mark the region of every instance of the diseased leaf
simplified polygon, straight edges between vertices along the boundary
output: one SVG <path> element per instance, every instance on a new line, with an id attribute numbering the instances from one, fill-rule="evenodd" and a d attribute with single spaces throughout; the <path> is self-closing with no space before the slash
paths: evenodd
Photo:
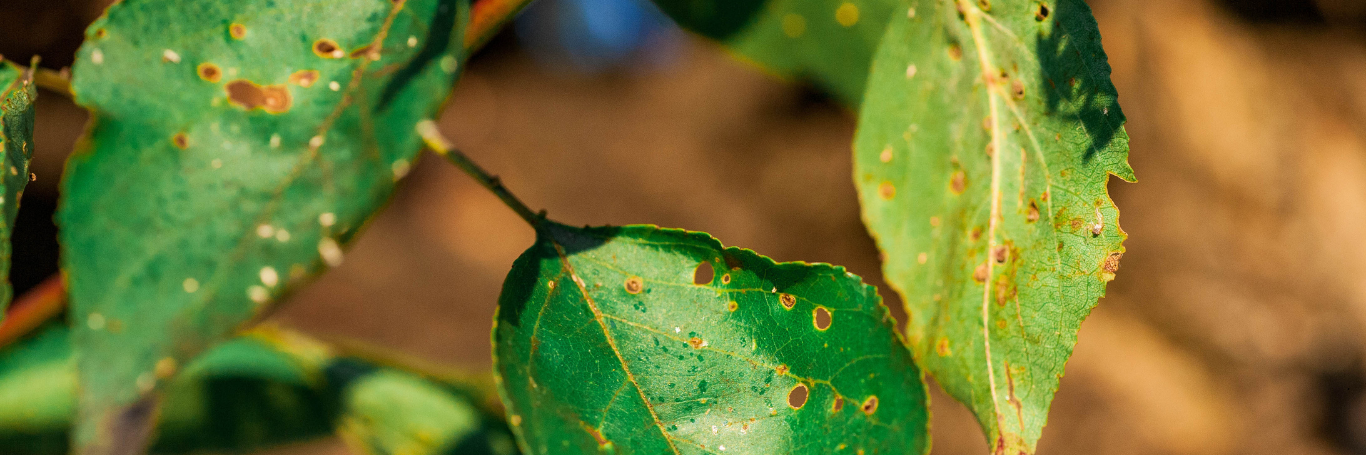
<path id="1" fill-rule="evenodd" d="M 824 264 L 778 263 L 745 249 L 726 248 L 707 234 L 642 226 L 577 229 L 544 221 L 535 244 L 514 263 L 501 295 L 495 330 L 495 360 L 502 396 L 524 452 L 563 454 L 615 451 L 622 453 L 830 453 L 837 450 L 872 453 L 923 453 L 928 449 L 926 394 L 922 379 L 875 290 L 841 268 Z"/>
<path id="2" fill-rule="evenodd" d="M 30 180 L 29 165 L 34 147 L 32 140 L 34 121 L 34 102 L 38 94 L 30 76 L 14 64 L 0 59 L 0 154 L 0 210 L 0 265 L 0 321 L 4 318 L 5 309 L 13 298 L 13 290 L 8 278 L 11 265 L 11 237 L 23 190 Z"/>
<path id="3" fill-rule="evenodd" d="M 326 346 L 292 333 L 275 330 L 257 330 L 207 351 L 167 384 L 153 454 L 212 453 L 244 453 L 282 444 L 324 437 L 336 430 L 348 436 L 357 428 L 385 427 L 389 439 L 346 438 L 358 451 L 375 454 L 510 454 L 516 451 L 506 427 L 474 405 L 454 384 L 440 383 L 405 372 L 352 359 L 334 357 Z M 0 445 L 7 455 L 63 455 L 68 453 L 68 431 L 76 411 L 76 367 L 67 328 L 53 324 L 24 341 L 0 352 Z M 413 441 L 450 451 L 408 451 L 393 441 Z"/>
<path id="4" fill-rule="evenodd" d="M 996 453 L 1032 453 L 1080 324 L 1114 277 L 1126 235 L 1117 225 L 1118 212 L 1107 192 L 1108 175 L 1134 180 L 1127 161 L 1128 141 L 1096 25 L 1086 5 L 1078 0 L 1044 2 L 919 0 L 910 3 L 916 14 L 895 15 L 875 62 L 855 144 L 855 177 L 868 227 L 886 257 L 884 271 L 890 284 L 901 293 L 907 306 L 909 341 L 918 360 L 952 396 L 974 410 Z"/>
<path id="5" fill-rule="evenodd" d="M 343 245 L 386 200 L 422 146 L 413 126 L 434 114 L 448 93 L 463 58 L 462 36 L 469 9 L 466 0 L 411 0 L 396 2 L 364 0 L 126 0 L 113 6 L 89 28 L 74 69 L 72 88 L 78 102 L 93 112 L 88 135 L 68 164 L 58 221 L 80 355 L 82 414 L 76 441 L 96 453 L 124 447 L 115 438 L 143 431 L 126 427 L 151 408 L 150 393 L 166 378 L 156 364 L 182 364 L 229 334 L 323 266 L 339 263 Z"/>
<path id="6" fill-rule="evenodd" d="M 890 16 L 897 8 L 901 0 L 655 0 L 656 4 L 684 27 L 725 43 L 744 59 L 750 60 L 781 76 L 810 79 L 847 105 L 857 106 L 862 98 L 872 57 Z"/>

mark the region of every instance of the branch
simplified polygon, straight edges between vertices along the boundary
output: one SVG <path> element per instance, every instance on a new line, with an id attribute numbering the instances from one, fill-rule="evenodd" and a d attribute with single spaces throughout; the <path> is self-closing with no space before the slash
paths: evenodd
<path id="1" fill-rule="evenodd" d="M 4 347 L 40 326 L 45 322 L 60 313 L 66 305 L 66 290 L 60 274 L 55 274 L 14 301 L 10 307 L 4 319 L 0 323 L 0 348 Z"/>
<path id="2" fill-rule="evenodd" d="M 492 192 L 531 226 L 536 229 L 544 217 L 544 212 L 538 214 L 534 212 L 512 194 L 502 184 L 498 177 L 490 175 L 460 151 L 454 148 L 446 138 L 442 135 L 433 121 L 425 120 L 417 124 L 417 131 L 429 148 L 450 161 L 488 190 Z"/>

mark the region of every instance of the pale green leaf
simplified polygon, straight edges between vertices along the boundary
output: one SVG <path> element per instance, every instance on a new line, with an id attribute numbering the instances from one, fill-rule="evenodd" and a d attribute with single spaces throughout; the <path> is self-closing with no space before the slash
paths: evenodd
<path id="1" fill-rule="evenodd" d="M 13 291 L 8 279 L 11 263 L 11 240 L 20 200 L 25 187 L 30 180 L 29 165 L 33 152 L 34 102 L 37 96 L 36 88 L 28 74 L 20 68 L 8 61 L 0 60 L 0 320 L 4 319 L 4 311 L 12 298 Z"/>

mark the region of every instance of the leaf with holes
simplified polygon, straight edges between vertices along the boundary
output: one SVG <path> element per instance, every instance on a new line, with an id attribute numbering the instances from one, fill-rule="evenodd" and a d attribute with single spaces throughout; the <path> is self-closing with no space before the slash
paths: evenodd
<path id="1" fill-rule="evenodd" d="M 30 179 L 29 166 L 34 146 L 32 140 L 34 121 L 34 103 L 37 93 L 31 76 L 12 63 L 0 59 L 0 151 L 3 155 L 0 159 L 0 217 L 0 262 L 0 320 L 4 319 L 5 309 L 11 301 L 13 291 L 8 279 L 11 262 L 11 237 L 23 191 Z"/>
<path id="2" fill-rule="evenodd" d="M 900 0 L 655 0 L 656 4 L 684 27 L 726 44 L 742 57 L 782 76 L 809 78 L 847 105 L 857 106 L 862 98 L 872 57 L 890 16 L 899 9 Z"/>
<path id="3" fill-rule="evenodd" d="M 456 384 L 432 380 L 403 371 L 348 358 L 334 357 L 327 346 L 293 333 L 271 329 L 259 329 L 207 351 L 167 384 L 156 439 L 150 454 L 201 453 L 244 453 L 283 444 L 325 437 L 337 430 L 359 453 L 433 455 L 452 448 L 469 449 L 474 453 L 509 454 L 515 451 L 510 434 L 501 422 L 478 408 Z M 76 372 L 68 328 L 53 324 L 19 343 L 0 351 L 0 445 L 7 455 L 57 455 L 69 453 L 68 433 L 76 407 Z M 374 428 L 382 429 L 384 438 L 355 437 L 358 433 L 375 433 Z"/>
<path id="4" fill-rule="evenodd" d="M 778 263 L 746 249 L 726 248 L 707 234 L 645 226 L 577 229 L 545 221 L 539 230 L 537 243 L 514 263 L 500 298 L 495 330 L 495 367 L 513 428 L 526 453 L 596 453 L 600 450 L 648 453 L 829 453 L 838 450 L 872 453 L 924 453 L 928 447 L 926 393 L 921 377 L 874 288 L 842 268 L 824 264 Z"/>
<path id="5" fill-rule="evenodd" d="M 896 16 L 877 55 L 855 143 L 855 178 L 867 224 L 885 256 L 884 271 L 889 283 L 902 294 L 907 305 L 909 341 L 920 364 L 954 397 L 968 405 L 976 414 L 996 453 L 1032 452 L 1081 322 L 1115 276 L 1126 235 L 1118 226 L 1118 212 L 1106 190 L 1109 174 L 1132 182 L 1134 174 L 1127 163 L 1128 141 L 1095 21 L 1081 0 L 1035 2 L 920 0 L 912 3 L 917 14 Z"/>
<path id="6" fill-rule="evenodd" d="M 147 429 L 136 427 L 137 410 L 150 406 L 150 394 L 167 376 L 158 363 L 182 364 L 264 311 L 271 302 L 323 267 L 341 261 L 340 243 L 345 243 L 388 198 L 422 146 L 414 125 L 434 115 L 448 93 L 463 58 L 462 31 L 469 14 L 465 0 L 413 0 L 394 2 L 363 0 L 126 0 L 113 6 L 89 28 L 73 72 L 72 89 L 78 102 L 92 111 L 87 138 L 68 164 L 58 221 L 81 361 L 81 418 L 76 440 L 95 454 L 114 449 Z"/>

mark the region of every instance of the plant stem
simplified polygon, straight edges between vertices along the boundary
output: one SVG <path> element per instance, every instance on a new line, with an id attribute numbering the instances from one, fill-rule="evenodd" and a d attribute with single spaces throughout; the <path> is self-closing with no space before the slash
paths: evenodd
<path id="1" fill-rule="evenodd" d="M 4 347 L 40 326 L 45 322 L 60 313 L 66 304 L 66 291 L 63 280 L 60 274 L 55 274 L 13 301 L 4 319 L 0 324 L 0 348 Z"/>
<path id="2" fill-rule="evenodd" d="M 449 141 L 441 133 L 434 122 L 430 120 L 424 120 L 417 125 L 417 131 L 429 148 L 450 161 L 488 190 L 492 192 L 530 225 L 534 228 L 538 228 L 544 217 L 544 213 L 538 214 L 534 212 L 504 187 L 498 177 L 490 175 L 460 151 L 454 148 Z"/>
<path id="3" fill-rule="evenodd" d="M 466 30 L 465 39 L 465 47 L 468 53 L 472 53 L 485 44 L 502 29 L 502 26 L 513 18 L 533 0 L 476 0 L 471 8 L 471 20 Z"/>

